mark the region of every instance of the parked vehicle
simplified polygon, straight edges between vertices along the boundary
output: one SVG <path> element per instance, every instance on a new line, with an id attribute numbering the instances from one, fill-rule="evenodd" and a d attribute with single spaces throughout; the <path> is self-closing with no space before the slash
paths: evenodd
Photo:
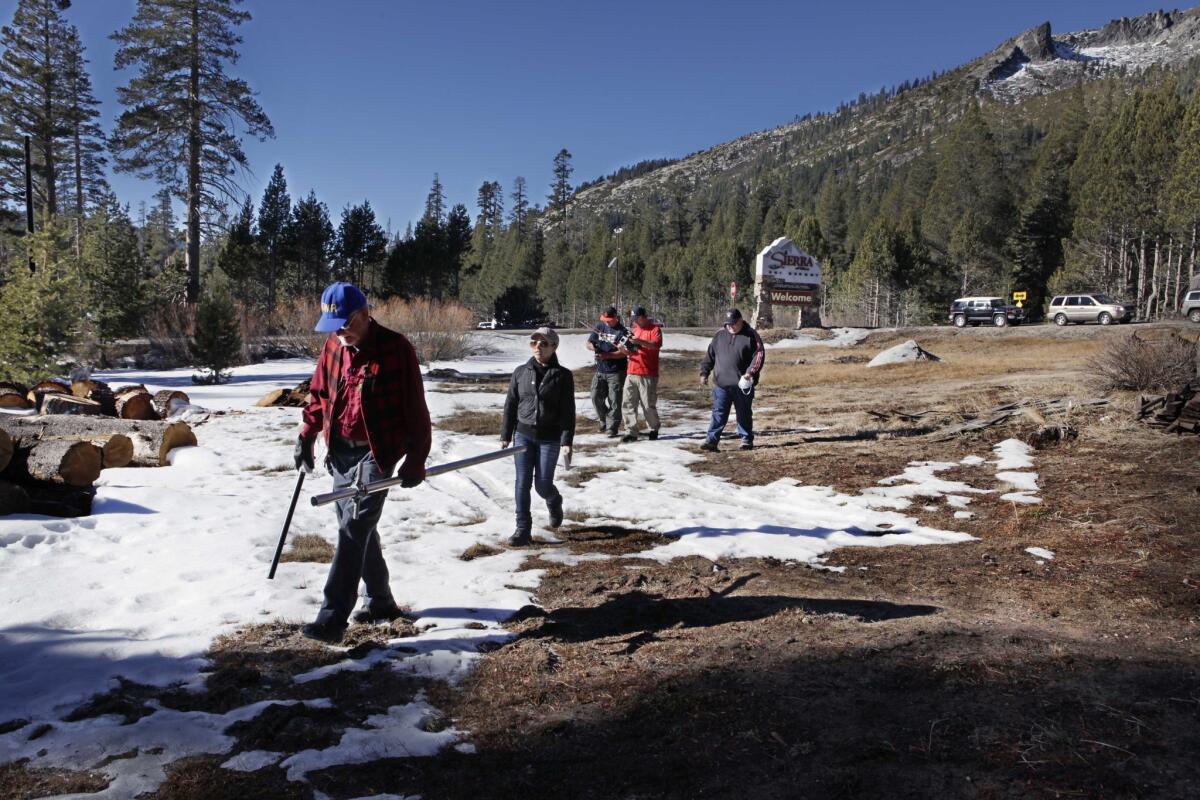
<path id="1" fill-rule="evenodd" d="M 1182 312 L 1191 322 L 1200 323 L 1200 290 L 1194 289 L 1187 293 L 1181 308 Z"/>
<path id="2" fill-rule="evenodd" d="M 494 317 L 493 319 L 479 322 L 477 325 L 477 329 L 486 330 L 495 330 L 499 328 L 499 323 Z"/>
<path id="3" fill-rule="evenodd" d="M 1133 308 L 1123 304 L 1102 293 L 1084 293 L 1055 296 L 1051 299 L 1048 317 L 1061 327 L 1072 322 L 1082 323 L 1089 322 L 1097 322 L 1102 325 L 1108 325 L 1116 322 L 1127 323 L 1133 320 Z"/>
<path id="4" fill-rule="evenodd" d="M 1020 324 L 1024 319 L 1024 312 L 1022 308 L 1008 304 L 1003 297 L 968 297 L 955 300 L 951 305 L 948 318 L 955 326 L 961 328 L 971 325 L 988 324 L 998 327 Z"/>

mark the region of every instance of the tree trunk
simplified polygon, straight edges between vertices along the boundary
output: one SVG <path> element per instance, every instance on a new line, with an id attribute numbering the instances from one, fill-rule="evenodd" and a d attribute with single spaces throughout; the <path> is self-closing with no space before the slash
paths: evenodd
<path id="1" fill-rule="evenodd" d="M 199 302 L 200 288 L 200 224 L 202 135 L 201 128 L 201 103 L 199 94 L 200 56 L 199 32 L 200 34 L 199 0 L 191 0 L 189 47 L 189 75 L 187 109 L 188 117 L 187 174 L 186 198 L 187 206 L 186 242 L 187 282 L 186 298 L 189 305 L 194 305 Z"/>
<path id="2" fill-rule="evenodd" d="M 33 403 L 27 398 L 27 391 L 23 390 L 19 390 L 10 386 L 0 386 L 0 408 L 11 408 L 24 409 L 33 408 Z"/>
<path id="3" fill-rule="evenodd" d="M 176 447 L 194 446 L 198 443 L 190 426 L 182 422 L 170 422 L 114 419 L 102 417 L 53 416 L 34 418 L 14 417 L 10 419 L 0 417 L 0 426 L 16 439 L 31 436 L 48 440 L 99 441 L 120 434 L 129 438 L 134 453 L 129 466 L 164 466 L 168 464 L 168 453 Z"/>
<path id="4" fill-rule="evenodd" d="M 14 449 L 14 441 L 10 434 L 6 431 L 0 429 L 0 471 L 4 470 L 10 462 Z"/>
<path id="5" fill-rule="evenodd" d="M 159 416 L 155 410 L 152 396 L 144 390 L 134 390 L 117 394 L 115 400 L 116 416 L 126 420 L 156 420 Z"/>
<path id="6" fill-rule="evenodd" d="M 44 395 L 40 408 L 40 413 L 44 415 L 87 415 L 96 416 L 102 413 L 101 405 L 97 402 L 65 393 L 52 393 Z"/>
<path id="7" fill-rule="evenodd" d="M 190 397 L 185 393 L 178 390 L 161 390 L 153 395 L 153 405 L 156 412 L 160 418 L 167 418 L 174 410 L 180 406 L 190 405 Z"/>
<path id="8" fill-rule="evenodd" d="M 102 452 L 89 442 L 60 440 L 39 441 L 27 451 L 22 448 L 18 449 L 18 457 L 13 459 L 8 468 L 9 474 L 20 477 L 27 476 L 37 481 L 77 487 L 90 487 L 98 476 L 102 467 Z"/>

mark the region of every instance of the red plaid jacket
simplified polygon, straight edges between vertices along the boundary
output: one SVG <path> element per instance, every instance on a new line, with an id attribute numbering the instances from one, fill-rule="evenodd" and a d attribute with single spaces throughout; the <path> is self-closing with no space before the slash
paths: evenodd
<path id="1" fill-rule="evenodd" d="M 362 388 L 362 408 L 372 455 L 383 473 L 390 476 L 401 457 L 405 459 L 400 472 L 401 477 L 424 478 L 425 462 L 431 447 L 431 422 L 424 395 L 423 384 L 416 353 L 410 342 L 401 334 L 384 327 L 372 319 L 363 349 L 369 360 Z M 311 402 L 304 408 L 301 436 L 308 438 L 320 432 L 328 445 L 332 423 L 331 414 L 341 382 L 341 346 L 336 336 L 331 334 L 325 343 L 310 383 Z"/>

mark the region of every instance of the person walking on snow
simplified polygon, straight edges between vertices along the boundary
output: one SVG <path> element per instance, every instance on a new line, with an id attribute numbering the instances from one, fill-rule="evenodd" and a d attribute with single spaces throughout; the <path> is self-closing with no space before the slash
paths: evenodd
<path id="1" fill-rule="evenodd" d="M 744 321 L 739 310 L 734 308 L 727 312 L 723 328 L 715 334 L 700 365 L 700 385 L 706 385 L 711 372 L 713 378 L 712 395 L 712 416 L 705 442 L 699 449 L 709 452 L 717 452 L 719 439 L 728 419 L 731 404 L 736 411 L 737 431 L 742 440 L 741 450 L 753 449 L 752 401 L 765 359 L 765 347 L 759 334 Z"/>
<path id="2" fill-rule="evenodd" d="M 591 397 L 598 419 L 600 432 L 608 432 L 609 437 L 617 437 L 619 431 L 623 386 L 626 377 L 627 361 L 625 352 L 620 351 L 616 343 L 628 330 L 619 322 L 617 309 L 611 305 L 606 310 L 588 338 L 586 347 L 595 353 L 596 365 L 591 387 Z"/>
<path id="3" fill-rule="evenodd" d="M 626 350 L 628 366 L 622 408 L 626 433 L 621 442 L 632 442 L 638 439 L 637 413 L 639 405 L 643 408 L 643 414 L 648 430 L 648 439 L 657 440 L 660 422 L 656 406 L 659 371 L 659 357 L 663 342 L 661 327 L 649 317 L 645 308 L 637 305 L 632 311 L 632 347 Z"/>
<path id="4" fill-rule="evenodd" d="M 553 482 L 560 449 L 565 449 L 565 461 L 569 467 L 575 426 L 574 383 L 571 371 L 561 366 L 555 354 L 560 340 L 557 332 L 547 326 L 534 330 L 529 342 L 533 354 L 529 360 L 514 371 L 504 406 L 501 425 L 501 445 L 506 448 L 515 439 L 515 445 L 523 449 L 515 455 L 515 489 L 516 529 L 508 541 L 511 546 L 532 544 L 531 485 L 546 502 L 552 528 L 558 528 L 563 520 L 563 499 Z"/>
<path id="5" fill-rule="evenodd" d="M 322 294 L 322 313 L 314 329 L 328 334 L 310 383 L 310 401 L 303 410 L 303 423 L 295 448 L 295 468 L 311 471 L 314 466 L 314 443 L 321 435 L 328 449 L 326 464 L 332 474 L 334 490 L 389 478 L 402 458 L 399 474 L 404 488 L 416 487 L 425 479 L 425 462 L 431 447 L 431 427 L 418 360 L 412 344 L 402 335 L 382 326 L 371 317 L 365 295 L 351 283 L 333 283 Z M 303 636 L 331 644 L 340 642 L 356 602 L 360 580 L 366 585 L 365 608 L 355 615 L 356 622 L 391 621 L 403 615 L 392 594 L 377 528 L 387 491 L 370 494 L 356 504 L 352 499 L 336 501 L 339 538 L 324 590 L 324 601 L 315 621 L 302 629 Z"/>

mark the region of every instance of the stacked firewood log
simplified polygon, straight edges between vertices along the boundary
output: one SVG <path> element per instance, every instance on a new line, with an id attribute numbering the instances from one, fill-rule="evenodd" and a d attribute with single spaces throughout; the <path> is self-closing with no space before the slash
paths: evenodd
<path id="1" fill-rule="evenodd" d="M 176 447 L 197 445 L 190 425 L 168 419 L 176 409 L 191 405 L 187 394 L 167 389 L 152 395 L 141 385 L 124 386 L 114 389 L 99 380 L 83 380 L 72 382 L 44 381 L 27 388 L 16 383 L 0 382 L 0 409 L 37 410 L 34 414 L 0 413 L 0 515 L 22 513 L 76 516 L 89 515 L 100 469 L 130 466 L 163 466 L 169 463 L 167 454 Z"/>
<path id="2" fill-rule="evenodd" d="M 302 382 L 294 388 L 282 388 L 271 390 L 255 404 L 260 407 L 282 406 L 291 407 L 301 407 L 306 406 L 309 400 L 310 382 L 306 380 Z"/>
<path id="3" fill-rule="evenodd" d="M 1150 426 L 1161 428 L 1168 432 L 1200 434 L 1200 384 L 1190 383 L 1177 387 L 1166 395 L 1156 396 L 1143 396 L 1138 400 L 1137 419 L 1146 421 Z"/>

